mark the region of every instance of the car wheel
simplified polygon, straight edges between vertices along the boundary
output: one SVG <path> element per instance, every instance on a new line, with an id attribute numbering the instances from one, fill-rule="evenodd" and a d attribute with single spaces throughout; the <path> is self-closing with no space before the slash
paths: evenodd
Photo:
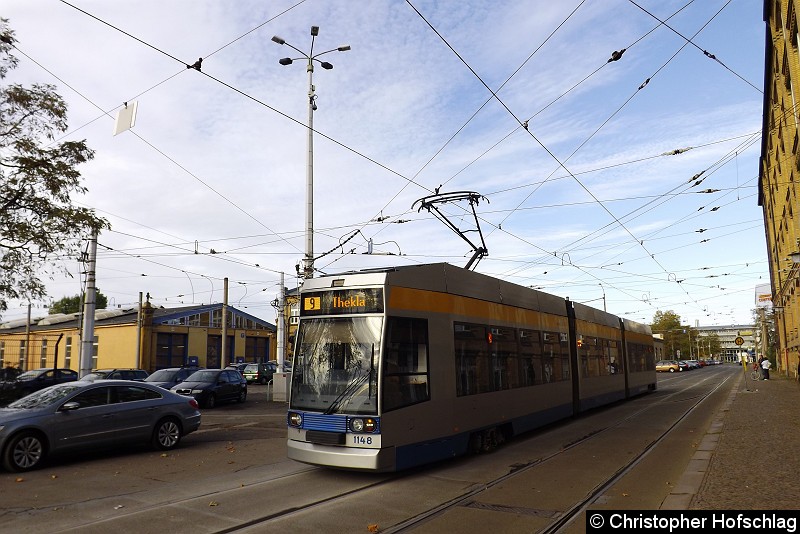
<path id="1" fill-rule="evenodd" d="M 267 381 L 266 377 L 261 377 L 259 381 L 260 384 L 264 385 L 268 382 Z"/>
<path id="2" fill-rule="evenodd" d="M 238 402 L 241 403 L 245 402 L 245 401 L 247 397 L 247 391 L 246 389 L 241 391 L 238 398 Z"/>
<path id="3" fill-rule="evenodd" d="M 169 450 L 175 448 L 180 443 L 181 437 L 181 428 L 177 420 L 170 418 L 159 421 L 155 426 L 152 439 L 153 447 L 159 450 Z"/>
<path id="4" fill-rule="evenodd" d="M 204 404 L 204 407 L 210 409 L 214 408 L 216 405 L 216 398 L 214 394 L 209 394 Z"/>
<path id="5" fill-rule="evenodd" d="M 674 373 L 675 371 L 675 369 L 674 368 L 671 368 L 670 367 L 669 372 Z"/>
<path id="6" fill-rule="evenodd" d="M 6 448 L 3 455 L 3 465 L 7 470 L 16 472 L 29 470 L 38 467 L 43 460 L 46 454 L 46 448 L 41 436 L 33 432 L 23 432 L 13 437 Z"/>

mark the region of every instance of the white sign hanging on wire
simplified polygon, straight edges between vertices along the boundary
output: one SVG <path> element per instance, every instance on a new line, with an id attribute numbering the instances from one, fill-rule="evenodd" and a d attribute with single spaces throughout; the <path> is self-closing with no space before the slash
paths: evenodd
<path id="1" fill-rule="evenodd" d="M 137 107 L 138 107 L 138 102 L 134 101 L 135 102 L 125 102 L 124 107 L 119 110 L 116 117 L 114 131 L 113 135 L 115 136 L 133 127 L 135 123 Z"/>

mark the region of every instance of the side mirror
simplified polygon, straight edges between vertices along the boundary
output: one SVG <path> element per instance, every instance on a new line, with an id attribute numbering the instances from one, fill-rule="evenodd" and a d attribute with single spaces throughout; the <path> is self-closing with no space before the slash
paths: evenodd
<path id="1" fill-rule="evenodd" d="M 61 406 L 62 407 L 58 410 L 61 411 L 71 411 L 76 410 L 81 407 L 79 403 L 74 401 L 70 401 Z"/>

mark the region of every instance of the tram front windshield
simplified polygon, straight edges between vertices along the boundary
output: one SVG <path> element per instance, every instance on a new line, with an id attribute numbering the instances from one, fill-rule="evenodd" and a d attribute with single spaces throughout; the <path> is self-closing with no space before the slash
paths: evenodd
<path id="1" fill-rule="evenodd" d="M 290 408 L 298 410 L 307 410 L 331 414 L 336 413 L 360 415 L 377 415 L 377 386 L 382 317 L 338 317 L 334 318 L 311 318 L 301 320 L 297 337 L 297 342 L 292 375 Z"/>

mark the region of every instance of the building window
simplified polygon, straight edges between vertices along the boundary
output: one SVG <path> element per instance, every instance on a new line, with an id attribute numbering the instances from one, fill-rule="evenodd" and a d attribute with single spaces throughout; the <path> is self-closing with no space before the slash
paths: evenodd
<path id="1" fill-rule="evenodd" d="M 19 355 L 18 366 L 20 370 L 26 370 L 26 351 L 27 349 L 25 340 L 20 340 Z"/>
<path id="2" fill-rule="evenodd" d="M 6 367 L 5 366 L 5 341 L 0 341 L 0 368 Z"/>
<path id="3" fill-rule="evenodd" d="M 99 340 L 98 336 L 94 336 L 93 340 L 92 355 L 92 369 L 97 369 L 98 367 L 99 344 Z"/>
<path id="4" fill-rule="evenodd" d="M 65 343 L 65 353 L 64 368 L 71 368 L 72 346 L 72 336 L 67 336 Z"/>
<path id="5" fill-rule="evenodd" d="M 43 368 L 47 366 L 47 339 L 41 339 L 40 360 L 40 368 Z"/>

